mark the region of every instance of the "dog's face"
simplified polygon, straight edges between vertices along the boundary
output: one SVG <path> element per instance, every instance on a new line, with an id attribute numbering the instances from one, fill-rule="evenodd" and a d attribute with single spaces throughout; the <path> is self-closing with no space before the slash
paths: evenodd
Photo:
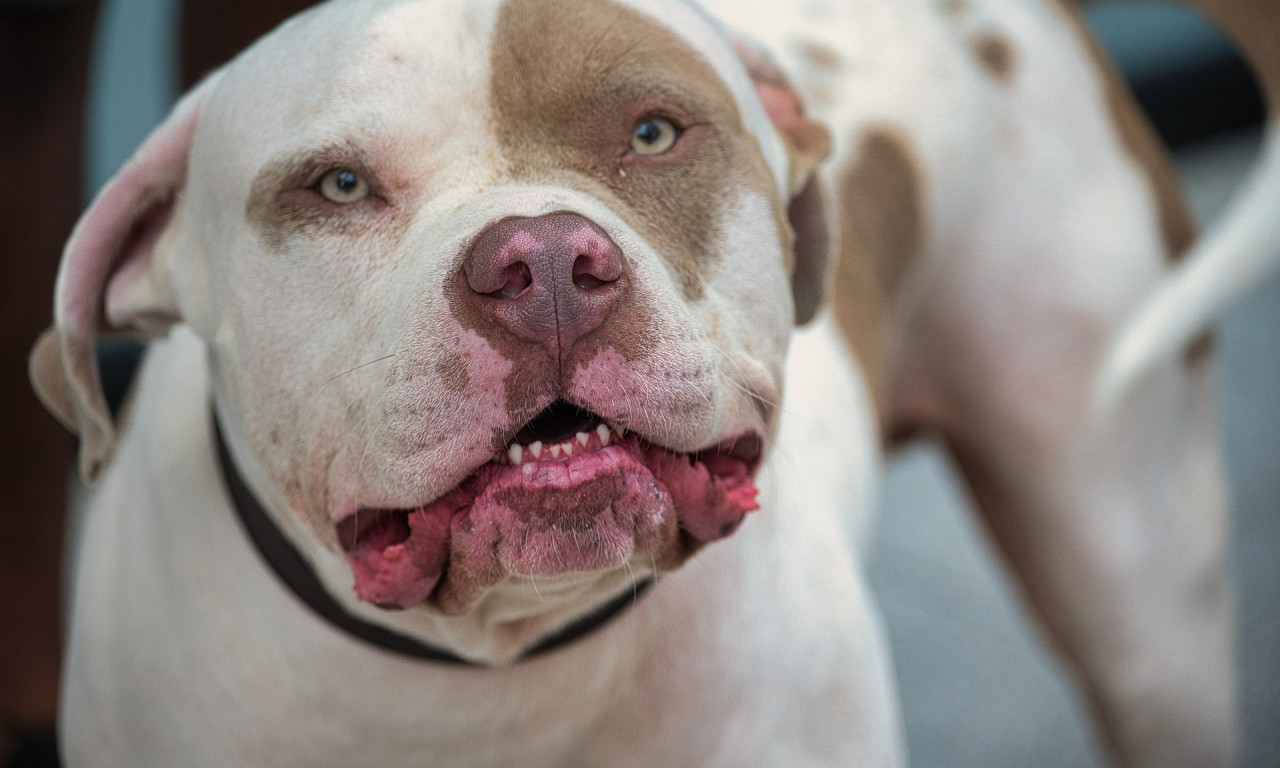
<path id="1" fill-rule="evenodd" d="M 465 614 L 527 577 L 575 584 L 575 600 L 617 576 L 674 569 L 703 544 L 730 534 L 755 504 L 753 477 L 777 425 L 783 359 L 795 314 L 790 286 L 797 267 L 787 207 L 801 153 L 777 117 L 771 122 L 734 50 L 705 18 L 676 0 L 416 0 L 330 4 L 298 17 L 248 51 L 202 89 L 183 191 L 151 257 L 149 283 L 165 285 L 139 301 L 129 285 L 107 289 L 106 317 L 155 317 L 155 302 L 193 326 L 210 347 L 215 397 L 228 437 L 268 507 L 302 521 L 320 556 L 346 557 L 359 599 L 382 606 Z"/>

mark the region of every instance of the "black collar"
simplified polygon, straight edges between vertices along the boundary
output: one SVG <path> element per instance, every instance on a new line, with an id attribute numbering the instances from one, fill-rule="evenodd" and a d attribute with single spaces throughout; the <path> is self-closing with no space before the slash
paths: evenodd
<path id="1" fill-rule="evenodd" d="M 318 615 L 354 637 L 383 649 L 414 658 L 451 664 L 472 665 L 476 664 L 445 649 L 435 647 L 390 629 L 370 623 L 349 613 L 327 592 L 306 560 L 271 519 L 237 472 L 214 415 L 214 428 L 222 473 L 239 519 L 262 559 L 285 586 Z M 655 579 L 649 578 L 613 598 L 599 608 L 525 649 L 518 660 L 526 660 L 560 648 L 604 626 L 635 604 L 653 585 Z"/>

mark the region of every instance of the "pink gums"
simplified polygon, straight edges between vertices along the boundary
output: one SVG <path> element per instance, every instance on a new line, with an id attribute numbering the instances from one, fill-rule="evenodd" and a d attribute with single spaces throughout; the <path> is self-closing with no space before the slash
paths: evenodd
<path id="1" fill-rule="evenodd" d="M 409 512 L 381 511 L 359 513 L 374 516 L 339 526 L 355 580 L 357 598 L 385 607 L 409 608 L 429 598 L 448 570 L 454 581 L 492 582 L 495 574 L 546 575 L 621 566 L 636 550 L 655 551 L 675 542 L 681 528 L 699 544 L 731 535 L 746 514 L 758 508 L 749 462 L 718 452 L 694 456 L 669 452 L 631 436 L 606 448 L 577 454 L 571 458 L 530 462 L 520 466 L 487 463 L 442 498 Z"/>

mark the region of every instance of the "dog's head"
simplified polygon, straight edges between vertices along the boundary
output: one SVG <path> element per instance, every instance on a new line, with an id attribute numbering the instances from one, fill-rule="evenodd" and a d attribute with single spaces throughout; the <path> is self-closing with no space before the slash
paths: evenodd
<path id="1" fill-rule="evenodd" d="M 91 352 L 102 329 L 160 332 L 177 321 L 189 324 L 208 346 L 216 407 L 234 455 L 265 505 L 304 533 L 306 554 L 320 564 L 346 561 L 359 600 L 437 621 L 480 616 L 490 623 L 555 613 L 559 622 L 606 597 L 633 575 L 675 568 L 703 544 L 730 534 L 755 504 L 753 478 L 777 426 L 783 361 L 792 324 L 813 314 L 827 259 L 818 201 L 807 181 L 826 147 L 825 132 L 804 118 L 784 82 L 757 56 L 735 48 L 715 24 L 678 0 L 357 0 L 321 6 L 287 23 L 190 94 L 98 198 L 69 243 L 59 287 L 56 326 L 35 352 L 33 369 L 47 402 L 81 433 L 83 469 L 93 475 L 109 456 L 115 430 L 102 405 Z M 538 580 L 543 600 L 510 599 L 530 577 Z"/>

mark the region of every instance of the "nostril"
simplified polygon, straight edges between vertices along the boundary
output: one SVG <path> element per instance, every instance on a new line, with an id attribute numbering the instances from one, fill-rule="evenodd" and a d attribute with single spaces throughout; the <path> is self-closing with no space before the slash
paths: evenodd
<path id="1" fill-rule="evenodd" d="M 572 280 L 574 285 L 583 291 L 591 291 L 614 281 L 600 278 L 596 273 L 595 265 L 590 256 L 581 255 L 575 260 L 572 271 Z"/>
<path id="2" fill-rule="evenodd" d="M 503 273 L 503 284 L 499 289 L 488 294 L 493 297 L 498 298 L 512 299 L 516 298 L 525 292 L 533 282 L 531 272 L 528 265 L 523 262 L 517 262 L 506 267 Z"/>
<path id="3" fill-rule="evenodd" d="M 573 278 L 573 282 L 575 286 L 584 291 L 591 291 L 599 288 L 607 284 L 606 282 L 587 274 L 582 275 L 578 275 Z"/>

